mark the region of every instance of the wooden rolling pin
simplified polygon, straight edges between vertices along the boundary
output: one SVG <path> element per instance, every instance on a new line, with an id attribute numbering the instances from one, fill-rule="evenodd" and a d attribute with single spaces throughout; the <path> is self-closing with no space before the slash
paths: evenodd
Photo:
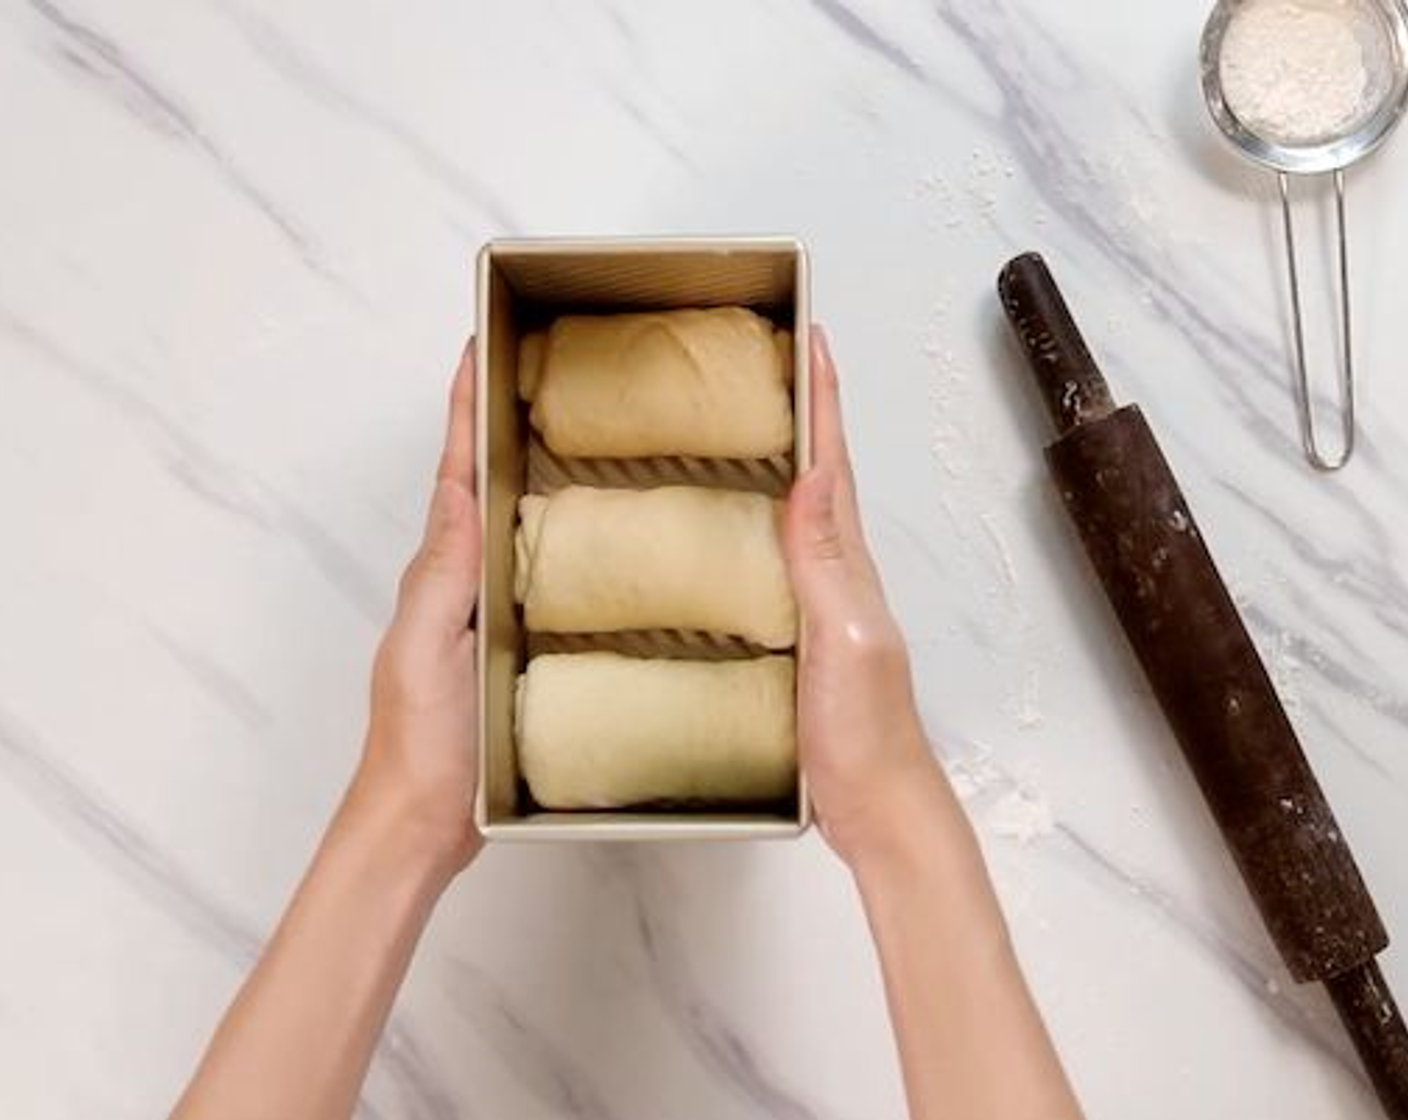
<path id="1" fill-rule="evenodd" d="M 1390 941 L 1351 853 L 1168 464 L 1138 407 L 1117 407 L 1042 258 L 1031 253 L 1011 261 L 1000 274 L 998 292 L 1059 435 L 1047 451 L 1048 466 L 1084 546 L 1273 939 L 1296 981 L 1325 983 L 1389 1117 L 1408 1120 L 1408 1030 L 1375 960 Z"/>

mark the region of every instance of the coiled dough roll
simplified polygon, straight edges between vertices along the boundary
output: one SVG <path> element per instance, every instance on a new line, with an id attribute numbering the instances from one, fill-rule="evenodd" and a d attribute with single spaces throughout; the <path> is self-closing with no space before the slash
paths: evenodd
<path id="1" fill-rule="evenodd" d="M 784 798 L 794 790 L 796 779 L 794 663 L 790 657 L 770 656 L 754 660 L 713 662 L 633 659 L 610 653 L 543 655 L 532 660 L 518 683 L 517 726 L 519 768 L 539 806 L 559 810 L 609 809 L 657 801 L 757 802 Z"/>
<path id="2" fill-rule="evenodd" d="M 791 451 L 794 436 L 791 390 L 792 364 L 791 335 L 743 307 L 592 316 L 567 316 L 557 319 L 547 332 L 526 335 L 519 347 L 519 395 L 532 403 L 530 420 L 552 452 L 565 456 L 621 458 L 660 456 L 688 456 L 743 459 L 766 458 Z"/>
<path id="3" fill-rule="evenodd" d="M 569 487 L 548 497 L 530 495 L 520 499 L 520 523 L 516 539 L 515 592 L 529 630 L 546 633 L 599 633 L 649 629 L 685 629 L 742 637 L 770 649 L 787 649 L 796 643 L 796 611 L 778 535 L 781 504 L 762 494 L 691 487 L 670 487 L 641 491 Z"/>

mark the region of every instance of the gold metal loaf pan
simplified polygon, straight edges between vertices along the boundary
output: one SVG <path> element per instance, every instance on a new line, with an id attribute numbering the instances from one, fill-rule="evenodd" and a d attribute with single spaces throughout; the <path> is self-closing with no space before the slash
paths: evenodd
<path id="1" fill-rule="evenodd" d="M 809 284 L 806 251 L 797 240 L 781 237 L 498 240 L 487 245 L 479 255 L 477 280 L 478 448 L 477 475 L 484 534 L 484 567 L 480 601 L 479 680 L 480 772 L 474 819 L 490 839 L 587 840 L 741 839 L 797 836 L 808 826 L 808 800 L 800 775 L 794 799 L 752 812 L 633 811 L 581 813 L 544 812 L 533 806 L 517 772 L 513 722 L 516 679 L 523 667 L 527 644 L 513 596 L 514 532 L 517 500 L 528 489 L 572 471 L 588 473 L 568 480 L 620 486 L 621 464 L 600 467 L 616 474 L 593 478 L 591 463 L 529 462 L 537 454 L 515 387 L 519 336 L 560 314 L 739 305 L 752 308 L 794 331 L 796 439 L 791 463 L 727 464 L 714 470 L 750 472 L 754 488 L 777 491 L 780 472 L 809 465 Z M 699 463 L 664 460 L 625 467 L 635 483 L 696 481 Z"/>

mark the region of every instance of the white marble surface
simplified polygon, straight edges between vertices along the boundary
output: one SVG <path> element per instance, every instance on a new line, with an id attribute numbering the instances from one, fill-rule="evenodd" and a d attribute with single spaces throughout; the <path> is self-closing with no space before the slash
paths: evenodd
<path id="1" fill-rule="evenodd" d="M 0 1115 L 18 1120 L 162 1115 L 303 865 L 359 745 L 368 657 L 415 533 L 439 435 L 445 378 L 471 321 L 469 259 L 497 233 L 790 231 L 813 247 L 817 309 L 836 339 L 873 542 L 913 647 L 926 719 L 961 776 L 1035 988 L 1092 1117 L 1373 1117 L 1375 1108 L 1324 1000 L 1288 984 L 1049 495 L 1040 466 L 1041 419 L 1016 369 L 990 290 L 1001 261 L 1025 247 L 1047 251 L 1119 389 L 1145 403 L 1268 658 L 1391 928 L 1408 933 L 1403 821 L 1408 810 L 1408 472 L 1408 397 L 1393 318 L 1408 280 L 1408 139 L 1353 177 L 1366 443 L 1343 478 L 1314 478 L 1295 449 L 1271 184 L 1221 149 L 1202 116 L 1194 67 L 1203 3 L 1042 4 L 1031 0 L 757 0 L 377 4 L 344 0 L 2 0 L 0 10 L 0 884 Z M 366 1095 L 367 1117 L 875 1120 L 902 1116 L 902 1100 L 868 940 L 848 883 L 815 836 L 794 845 L 674 850 L 494 849 L 444 903 L 407 987 Z M 1018 789 L 1050 809 L 1052 823 L 1021 842 L 1009 811 Z M 1408 991 L 1408 957 L 1398 948 L 1385 969 Z"/>

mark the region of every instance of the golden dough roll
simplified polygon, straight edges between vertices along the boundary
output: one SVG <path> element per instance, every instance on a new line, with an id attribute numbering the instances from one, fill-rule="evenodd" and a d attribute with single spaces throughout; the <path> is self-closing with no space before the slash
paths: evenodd
<path id="1" fill-rule="evenodd" d="M 767 458 L 789 452 L 794 443 L 791 335 L 743 307 L 592 316 L 571 315 L 557 319 L 546 332 L 530 333 L 519 343 L 519 392 L 531 404 L 530 421 L 551 451 L 562 456 L 623 458 L 681 456 L 746 459 Z"/>
<path id="2" fill-rule="evenodd" d="M 770 656 L 754 660 L 710 662 L 636 659 L 604 653 L 543 655 L 530 661 L 518 684 L 517 725 L 519 767 L 537 803 L 547 810 L 609 809 L 657 801 L 696 801 L 726 804 L 778 800 L 794 792 L 796 780 L 795 711 L 795 668 L 791 657 Z"/>
<path id="3" fill-rule="evenodd" d="M 786 649 L 796 644 L 797 614 L 780 542 L 781 503 L 760 494 L 693 487 L 670 487 L 641 491 L 600 489 L 571 486 L 548 497 L 529 495 L 520 500 L 520 523 L 516 538 L 515 595 L 524 608 L 527 629 L 542 633 L 598 633 L 654 629 L 694 630 L 740 637 L 770 649 Z"/>

